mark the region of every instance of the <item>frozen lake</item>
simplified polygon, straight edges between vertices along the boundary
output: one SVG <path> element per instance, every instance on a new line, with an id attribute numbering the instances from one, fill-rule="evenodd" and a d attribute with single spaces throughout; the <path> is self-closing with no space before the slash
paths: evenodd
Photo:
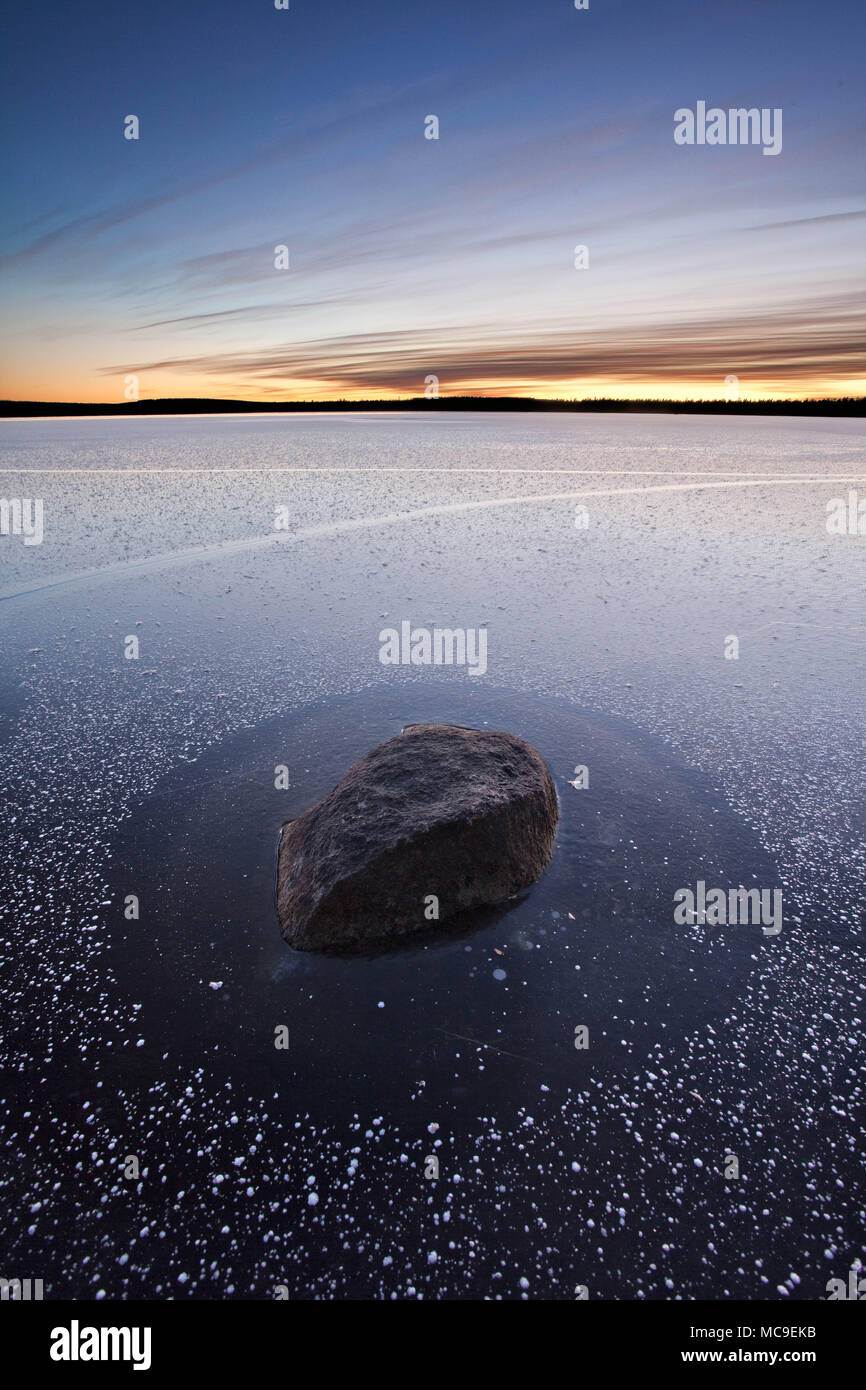
<path id="1" fill-rule="evenodd" d="M 827 532 L 828 502 L 866 497 L 866 428 L 861 420 L 629 415 L 336 414 L 3 422 L 0 497 L 42 500 L 42 544 L 0 535 L 0 724 L 9 863 L 3 953 L 2 1243 L 7 1264 L 45 1282 L 46 1297 L 171 1298 L 372 1298 L 571 1299 L 582 1284 L 591 1298 L 817 1298 L 865 1252 L 862 1129 L 866 840 L 866 535 Z M 407 724 L 430 720 L 512 730 L 540 748 L 562 803 L 557 849 L 546 876 L 509 909 L 481 914 L 458 934 L 389 956 L 347 962 L 294 953 L 280 939 L 271 897 L 278 826 L 329 791 L 356 756 Z M 381 664 L 379 633 L 402 624 L 487 631 L 487 669 Z M 784 929 L 674 921 L 674 892 L 697 884 L 782 890 Z M 276 1027 L 289 1028 L 289 1049 L 274 1048 Z"/>

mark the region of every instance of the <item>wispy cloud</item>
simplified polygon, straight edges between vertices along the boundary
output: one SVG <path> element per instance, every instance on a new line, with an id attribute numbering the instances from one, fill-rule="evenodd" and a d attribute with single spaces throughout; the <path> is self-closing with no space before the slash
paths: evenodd
<path id="1" fill-rule="evenodd" d="M 779 221 L 760 223 L 744 230 L 751 231 L 761 231 L 784 228 L 827 225 L 835 223 L 844 223 L 866 219 L 866 209 L 804 217 L 794 218 Z"/>
<path id="2" fill-rule="evenodd" d="M 734 320 L 721 318 L 650 323 L 588 333 L 569 327 L 512 330 L 506 338 L 492 324 L 454 325 L 435 334 L 417 330 L 396 330 L 311 340 L 248 352 L 224 352 L 127 362 L 101 368 L 105 374 L 173 372 L 249 380 L 332 381 L 335 390 L 419 392 L 427 372 L 439 374 L 443 393 L 456 390 L 468 381 L 556 383 L 618 379 L 624 382 L 694 381 L 734 372 L 763 379 L 780 376 L 792 381 L 860 375 L 866 343 L 866 298 L 845 295 L 803 300 L 794 306 L 770 312 L 758 310 Z"/>

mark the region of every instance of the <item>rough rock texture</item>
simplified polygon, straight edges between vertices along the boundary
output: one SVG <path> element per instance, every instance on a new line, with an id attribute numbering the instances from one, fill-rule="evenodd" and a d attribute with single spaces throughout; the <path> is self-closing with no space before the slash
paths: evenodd
<path id="1" fill-rule="evenodd" d="M 282 934 L 293 947 L 305 950 L 360 951 L 431 929 L 435 923 L 425 899 L 438 897 L 439 922 L 477 905 L 503 903 L 539 877 L 551 858 L 558 815 L 557 797 L 551 775 L 539 753 L 516 735 L 443 725 L 415 725 L 362 756 L 327 797 L 284 828 L 278 855 L 277 904 Z"/>

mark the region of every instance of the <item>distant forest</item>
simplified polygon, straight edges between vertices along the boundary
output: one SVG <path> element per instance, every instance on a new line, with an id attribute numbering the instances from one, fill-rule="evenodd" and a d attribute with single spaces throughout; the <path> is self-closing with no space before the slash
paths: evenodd
<path id="1" fill-rule="evenodd" d="M 95 404 L 54 402 L 0 401 L 0 417 L 35 417 L 247 413 L 271 413 L 357 411 L 391 411 L 542 412 L 546 413 L 599 412 L 793 416 L 863 416 L 866 412 L 866 397 L 853 397 L 819 400 L 696 400 L 692 401 L 596 399 L 578 400 L 552 400 L 518 397 L 443 396 L 436 399 L 421 397 L 397 400 L 259 402 L 202 398 L 173 398 Z"/>

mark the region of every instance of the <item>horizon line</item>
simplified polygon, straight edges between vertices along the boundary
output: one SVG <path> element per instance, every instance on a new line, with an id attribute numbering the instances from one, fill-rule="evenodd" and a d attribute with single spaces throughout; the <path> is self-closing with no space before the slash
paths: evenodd
<path id="1" fill-rule="evenodd" d="M 715 397 L 674 398 L 668 397 L 621 398 L 613 397 L 546 397 L 457 394 L 430 398 L 424 396 L 376 398 L 315 398 L 308 400 L 259 401 L 237 397 L 155 397 L 137 401 L 99 402 L 0 399 L 0 419 L 92 414 L 96 415 L 266 413 L 341 410 L 425 410 L 541 412 L 595 411 L 654 412 L 770 413 L 825 414 L 856 416 L 866 415 L 866 396 L 811 397 L 747 397 L 728 400 Z"/>

